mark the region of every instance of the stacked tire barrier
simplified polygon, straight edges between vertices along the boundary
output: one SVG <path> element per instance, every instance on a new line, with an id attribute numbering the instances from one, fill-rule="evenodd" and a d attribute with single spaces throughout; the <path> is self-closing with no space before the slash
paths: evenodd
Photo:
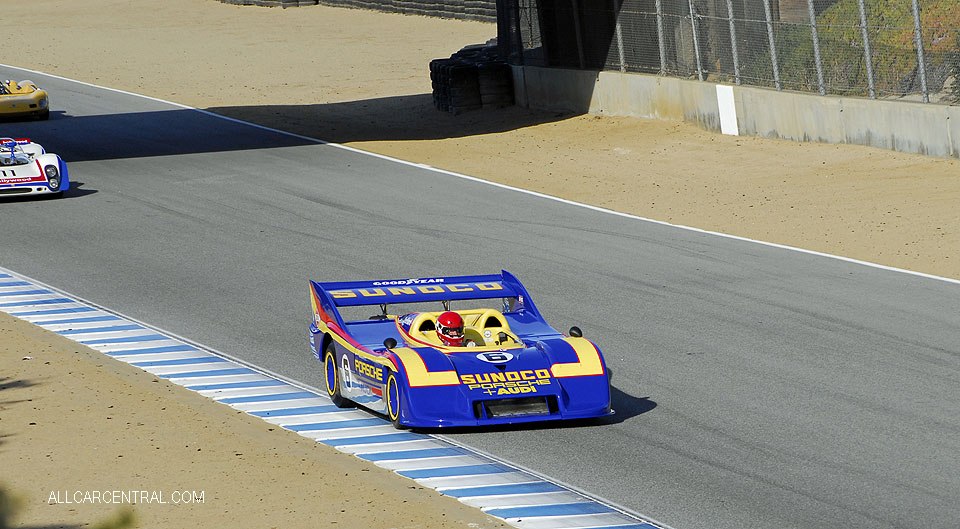
<path id="1" fill-rule="evenodd" d="M 412 15 L 432 16 L 436 17 L 491 22 L 497 22 L 496 0 L 220 0 L 221 2 L 242 5 L 251 5 L 275 7 L 294 7 L 312 5 L 323 5 L 335 7 L 357 8 Z"/>
<path id="2" fill-rule="evenodd" d="M 456 114 L 474 110 L 506 107 L 514 104 L 514 97 L 511 67 L 499 57 L 496 44 L 469 46 L 453 54 L 449 59 L 435 59 L 430 62 L 430 72 L 432 84 L 434 104 L 439 110 Z"/>

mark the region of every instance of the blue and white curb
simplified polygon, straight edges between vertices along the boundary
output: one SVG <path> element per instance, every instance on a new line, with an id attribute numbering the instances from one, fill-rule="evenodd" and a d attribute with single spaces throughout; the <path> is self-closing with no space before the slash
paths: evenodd
<path id="1" fill-rule="evenodd" d="M 513 526 L 524 529 L 665 529 L 664 525 L 517 466 L 433 435 L 396 430 L 388 420 L 362 410 L 337 408 L 325 395 L 265 370 L 151 326 L 126 317 L 0 267 L 0 311 L 56 333 L 236 409 L 383 467 L 496 517 Z"/>

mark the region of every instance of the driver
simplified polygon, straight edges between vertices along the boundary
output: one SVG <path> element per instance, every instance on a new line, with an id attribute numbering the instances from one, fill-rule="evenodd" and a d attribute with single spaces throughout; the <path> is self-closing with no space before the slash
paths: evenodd
<path id="1" fill-rule="evenodd" d="M 457 312 L 451 311 L 446 311 L 437 318 L 436 328 L 438 337 L 445 346 L 458 347 L 464 346 L 464 323 L 462 318 Z"/>

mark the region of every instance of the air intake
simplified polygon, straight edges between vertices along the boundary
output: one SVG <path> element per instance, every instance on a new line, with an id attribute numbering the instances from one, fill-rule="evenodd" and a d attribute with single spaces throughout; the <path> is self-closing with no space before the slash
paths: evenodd
<path id="1" fill-rule="evenodd" d="M 487 418 L 496 418 L 551 415 L 551 407 L 546 397 L 523 397 L 521 398 L 514 398 L 483 401 L 483 406 L 485 410 Z"/>

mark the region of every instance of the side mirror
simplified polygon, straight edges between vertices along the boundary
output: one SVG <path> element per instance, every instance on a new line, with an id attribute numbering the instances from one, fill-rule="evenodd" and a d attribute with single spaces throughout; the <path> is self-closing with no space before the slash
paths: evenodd
<path id="1" fill-rule="evenodd" d="M 392 349 L 396 347 L 397 346 L 397 342 L 395 339 L 391 338 L 386 338 L 383 343 L 384 346 L 388 349 Z"/>
<path id="2" fill-rule="evenodd" d="M 576 326 L 572 326 L 569 331 L 569 336 L 574 337 L 582 337 L 582 332 L 580 328 Z"/>
<path id="3" fill-rule="evenodd" d="M 499 340 L 498 345 L 502 345 L 503 344 L 507 341 L 508 337 L 506 333 L 504 332 L 499 332 L 498 337 Z"/>

